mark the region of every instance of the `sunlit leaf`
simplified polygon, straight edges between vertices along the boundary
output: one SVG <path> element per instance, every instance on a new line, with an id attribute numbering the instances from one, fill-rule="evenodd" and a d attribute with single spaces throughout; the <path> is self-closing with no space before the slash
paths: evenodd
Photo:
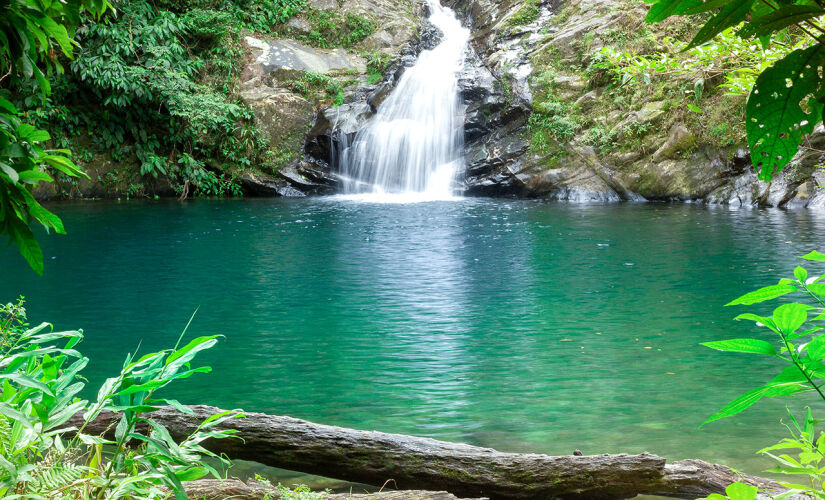
<path id="1" fill-rule="evenodd" d="M 812 251 L 807 254 L 801 257 L 802 258 L 807 260 L 818 261 L 825 261 L 825 254 L 821 253 L 817 251 Z"/>
<path id="2" fill-rule="evenodd" d="M 738 482 L 735 482 L 726 487 L 726 493 L 730 500 L 755 500 L 758 491 L 757 487 Z"/>
<path id="3" fill-rule="evenodd" d="M 750 292 L 726 304 L 726 306 L 737 305 L 749 305 L 766 301 L 797 291 L 795 286 L 785 284 L 787 285 L 775 285 L 767 286 L 752 292 Z"/>
<path id="4" fill-rule="evenodd" d="M 768 387 L 760 387 L 747 392 L 736 398 L 706 420 L 703 425 L 717 420 L 735 415 L 743 411 L 757 402 L 764 397 Z"/>
<path id="5" fill-rule="evenodd" d="M 753 353 L 771 355 L 777 355 L 775 347 L 768 342 L 762 340 L 749 338 L 742 338 L 740 339 L 732 339 L 728 340 L 707 342 L 701 343 L 701 345 L 720 351 L 737 352 Z"/>
<path id="6" fill-rule="evenodd" d="M 804 324 L 807 319 L 808 311 L 814 307 L 798 303 L 792 303 L 788 304 L 783 304 L 774 310 L 773 315 L 774 325 L 785 333 L 790 333 L 795 332 L 798 328 Z"/>

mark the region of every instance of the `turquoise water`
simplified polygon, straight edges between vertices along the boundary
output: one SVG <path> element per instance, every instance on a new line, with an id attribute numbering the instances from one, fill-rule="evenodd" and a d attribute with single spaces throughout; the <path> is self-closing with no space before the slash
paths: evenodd
<path id="1" fill-rule="evenodd" d="M 70 235 L 42 237 L 46 261 L 45 277 L 36 277 L 10 248 L 1 251 L 0 301 L 26 295 L 31 321 L 49 320 L 59 329 L 83 328 L 87 336 L 83 346 L 92 360 L 86 374 L 93 385 L 117 371 L 125 354 L 140 344 L 143 352 L 172 345 L 194 309 L 200 307 L 190 334 L 225 334 L 225 340 L 202 358 L 215 372 L 181 382 L 173 394 L 182 401 L 290 415 L 323 423 L 434 437 L 515 451 L 557 454 L 649 451 L 673 459 L 693 457 L 723 462 L 755 472 L 769 465 L 752 452 L 780 437 L 785 401 L 764 402 L 740 417 L 698 428 L 705 417 L 743 391 L 762 383 L 774 372 L 768 359 L 714 352 L 697 344 L 704 340 L 762 334 L 730 319 L 741 310 L 721 307 L 730 299 L 791 272 L 797 256 L 825 245 L 825 217 L 805 212 L 743 210 L 670 204 L 583 206 L 523 201 L 472 200 L 413 204 L 372 204 L 331 199 L 66 203 L 52 206 L 64 219 Z"/>

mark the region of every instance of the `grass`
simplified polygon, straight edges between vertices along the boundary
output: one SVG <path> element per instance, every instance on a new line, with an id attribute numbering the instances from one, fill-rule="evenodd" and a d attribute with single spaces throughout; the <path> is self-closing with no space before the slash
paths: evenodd
<path id="1" fill-rule="evenodd" d="M 321 10 L 308 7 L 300 14 L 309 24 L 309 28 L 306 32 L 300 31 L 285 25 L 276 30 L 280 35 L 294 38 L 300 41 L 319 48 L 351 47 L 375 32 L 377 25 L 375 21 L 363 15 L 352 13 L 344 13 L 337 9 Z"/>
<path id="2" fill-rule="evenodd" d="M 316 104 L 327 104 L 337 106 L 343 105 L 344 97 L 344 88 L 358 82 L 354 79 L 350 79 L 342 81 L 322 73 L 302 72 L 298 76 L 292 79 L 287 83 L 287 87 L 291 90 L 312 101 Z"/>
<path id="3" fill-rule="evenodd" d="M 390 55 L 382 53 L 378 51 L 374 51 L 373 53 L 365 53 L 361 55 L 367 59 L 367 83 L 370 85 L 377 83 L 383 79 L 383 73 L 392 58 Z"/>
<path id="4" fill-rule="evenodd" d="M 540 11 L 540 0 L 527 0 L 521 9 L 520 9 L 511 17 L 509 19 L 507 23 L 508 26 L 521 26 L 529 24 L 536 20 L 538 18 Z"/>

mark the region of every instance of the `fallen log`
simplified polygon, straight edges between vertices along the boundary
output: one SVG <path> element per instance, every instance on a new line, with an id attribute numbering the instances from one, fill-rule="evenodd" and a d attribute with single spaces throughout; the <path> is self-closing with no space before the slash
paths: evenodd
<path id="1" fill-rule="evenodd" d="M 647 453 L 635 455 L 551 456 L 540 454 L 503 453 L 492 449 L 396 434 L 356 430 L 313 423 L 293 418 L 256 413 L 245 413 L 246 418 L 230 419 L 223 426 L 238 430 L 239 439 L 208 440 L 203 444 L 206 448 L 234 459 L 255 461 L 266 465 L 333 478 L 379 486 L 390 480 L 400 490 L 445 490 L 460 497 L 487 497 L 497 499 L 554 498 L 575 499 L 623 499 L 645 494 L 693 499 L 713 493 L 722 493 L 727 485 L 737 480 L 782 492 L 782 487 L 767 479 L 738 475 L 729 468 L 696 460 L 666 464 L 666 459 Z M 223 410 L 208 406 L 190 406 L 195 415 L 187 415 L 168 406 L 152 413 L 148 417 L 166 426 L 173 438 L 181 439 L 193 432 L 205 418 Z M 104 413 L 86 427 L 86 433 L 112 435 L 115 427 L 111 414 Z M 77 425 L 81 417 L 77 415 L 72 423 Z"/>
<path id="2" fill-rule="evenodd" d="M 243 482 L 236 479 L 219 480 L 213 479 L 203 479 L 195 481 L 184 483 L 188 498 L 195 500 L 223 500 L 231 498 L 233 500 L 278 500 L 281 496 L 277 489 L 252 481 Z M 411 490 L 409 491 L 384 491 L 376 493 L 359 494 L 339 493 L 340 494 L 321 492 L 313 494 L 313 498 L 319 498 L 325 500 L 460 500 L 455 496 L 442 490 L 438 492 Z"/>

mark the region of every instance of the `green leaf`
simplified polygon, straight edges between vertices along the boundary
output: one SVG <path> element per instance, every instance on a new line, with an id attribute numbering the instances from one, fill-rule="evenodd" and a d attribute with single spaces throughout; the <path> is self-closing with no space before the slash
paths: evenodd
<path id="1" fill-rule="evenodd" d="M 138 384 L 130 386 L 116 393 L 115 396 L 119 396 L 133 394 L 135 393 L 154 390 L 164 385 L 169 382 L 165 380 L 151 380 L 143 384 Z"/>
<path id="2" fill-rule="evenodd" d="M 27 170 L 25 171 L 19 172 L 19 177 L 20 181 L 26 183 L 35 184 L 40 181 L 51 182 L 54 180 L 50 175 L 45 172 L 38 170 Z"/>
<path id="3" fill-rule="evenodd" d="M 815 124 L 821 120 L 823 105 L 814 97 L 822 82 L 819 72 L 825 58 L 825 49 L 822 44 L 816 44 L 811 47 L 793 51 L 760 74 L 747 101 L 746 112 L 746 127 L 753 165 L 758 170 L 760 180 L 770 181 L 774 174 L 782 170 L 794 156 L 805 135 L 813 131 Z M 803 109 L 803 100 L 807 109 Z"/>
<path id="4" fill-rule="evenodd" d="M 207 468 L 200 466 L 195 466 L 197 467 L 192 467 L 183 471 L 179 471 L 175 472 L 176 478 L 182 482 L 193 481 L 199 479 L 207 475 L 209 471 Z"/>
<path id="5" fill-rule="evenodd" d="M 62 222 L 59 217 L 43 207 L 36 200 L 29 192 L 30 191 L 24 189 L 23 192 L 30 215 L 47 229 L 52 227 L 59 234 L 64 234 L 66 233 Z"/>
<path id="6" fill-rule="evenodd" d="M 54 396 L 53 391 L 44 383 L 22 373 L 14 373 L 10 374 L 0 375 L 0 379 L 7 379 L 21 386 L 33 388 L 38 390 L 47 395 Z"/>
<path id="7" fill-rule="evenodd" d="M 1 170 L 8 175 L 14 185 L 19 181 L 19 175 L 17 171 L 9 165 L 4 163 L 0 163 L 0 170 Z"/>
<path id="8" fill-rule="evenodd" d="M 98 436 L 93 436 L 85 434 L 77 434 L 77 437 L 84 443 L 88 445 L 92 445 L 101 444 L 99 445 L 108 444 L 115 444 L 114 441 L 107 440 Z"/>
<path id="9" fill-rule="evenodd" d="M 71 58 L 73 50 L 72 43 L 65 26 L 59 24 L 49 17 L 42 17 L 37 20 L 45 32 L 57 42 L 66 57 Z"/>
<path id="10" fill-rule="evenodd" d="M 678 15 L 685 14 L 703 5 L 702 0 L 662 0 L 652 5 L 645 19 L 647 23 L 659 22 L 673 15 Z"/>
<path id="11" fill-rule="evenodd" d="M 809 19 L 825 14 L 825 10 L 816 5 L 782 5 L 779 9 L 753 19 L 743 28 L 739 34 L 745 38 L 756 35 L 757 37 L 768 36 L 783 29 Z"/>
<path id="12" fill-rule="evenodd" d="M 225 410 L 222 412 L 216 413 L 210 416 L 201 423 L 199 427 L 200 428 L 210 427 L 209 423 L 216 422 L 222 422 L 228 418 L 233 418 L 233 414 L 237 414 L 236 416 L 243 418 L 244 416 L 243 414 L 239 414 L 237 410 Z"/>
<path id="13" fill-rule="evenodd" d="M 43 254 L 31 230 L 26 224 L 12 218 L 8 227 L 9 233 L 12 239 L 17 245 L 21 254 L 29 264 L 32 269 L 39 275 L 43 275 Z"/>
<path id="14" fill-rule="evenodd" d="M 807 355 L 807 359 L 818 361 L 825 359 L 825 335 L 820 335 L 820 336 L 813 338 L 805 347 Z"/>
<path id="15" fill-rule="evenodd" d="M 706 0 L 704 1 L 700 1 L 698 6 L 690 7 L 687 2 L 683 2 L 680 11 L 681 14 L 690 15 L 708 12 L 722 7 L 727 4 L 731 0 Z"/>
<path id="16" fill-rule="evenodd" d="M 773 315 L 774 325 L 786 334 L 794 333 L 807 320 L 808 312 L 813 307 L 804 304 L 796 303 L 791 303 L 780 306 L 774 310 Z"/>
<path id="17" fill-rule="evenodd" d="M 715 16 L 705 23 L 705 24 L 696 35 L 685 50 L 692 48 L 712 40 L 715 36 L 729 27 L 737 25 L 745 19 L 750 10 L 754 0 L 732 0 L 723 7 Z"/>
<path id="18" fill-rule="evenodd" d="M 794 270 L 794 276 L 801 282 L 805 282 L 805 281 L 807 277 L 807 270 L 801 267 L 802 266 L 797 266 Z"/>
<path id="19" fill-rule="evenodd" d="M 700 344 L 702 345 L 720 351 L 753 353 L 769 355 L 776 355 L 777 351 L 773 345 L 765 341 L 751 338 L 743 338 L 741 339 L 735 339 L 720 341 L 705 342 Z"/>
<path id="20" fill-rule="evenodd" d="M 750 313 L 744 313 L 735 317 L 734 320 L 746 319 L 765 324 L 766 320 L 770 320 L 772 324 L 771 318 L 767 318 Z"/>
<path id="21" fill-rule="evenodd" d="M 769 385 L 773 385 L 789 383 L 798 383 L 807 381 L 805 376 L 796 365 L 792 365 L 785 368 L 776 376 L 772 379 Z"/>
<path id="22" fill-rule="evenodd" d="M 172 399 L 163 399 L 162 401 L 178 410 L 183 413 L 191 415 L 194 415 L 194 411 L 190 408 L 181 404 L 179 401 Z"/>
<path id="23" fill-rule="evenodd" d="M 783 449 L 787 449 L 802 448 L 805 446 L 802 442 L 786 439 L 779 443 L 762 449 L 756 453 L 761 454 L 771 451 Z"/>
<path id="24" fill-rule="evenodd" d="M 204 336 L 195 338 L 183 347 L 177 350 L 168 357 L 164 363 L 168 366 L 180 358 L 184 360 L 175 364 L 179 364 L 193 358 L 196 353 L 202 350 L 212 347 L 217 341 L 215 339 L 220 335 L 213 335 L 211 336 Z"/>
<path id="25" fill-rule="evenodd" d="M 754 500 L 756 497 L 758 489 L 756 486 L 752 486 L 742 483 L 737 482 L 729 485 L 726 489 L 726 493 L 730 500 Z"/>
<path id="26" fill-rule="evenodd" d="M 51 138 L 48 132 L 44 130 L 34 130 L 27 138 L 28 141 L 34 143 L 47 141 Z"/>
<path id="27" fill-rule="evenodd" d="M 737 305 L 749 305 L 766 301 L 797 291 L 796 287 L 792 285 L 771 285 L 746 294 L 726 304 L 726 306 Z"/>
<path id="28" fill-rule="evenodd" d="M 686 105 L 689 110 L 693 112 L 701 114 L 702 113 L 702 109 L 698 106 L 694 104 L 690 103 L 687 103 Z"/>
<path id="29" fill-rule="evenodd" d="M 813 261 L 825 261 L 825 254 L 821 253 L 817 251 L 812 251 L 800 258 Z"/>
<path id="30" fill-rule="evenodd" d="M 762 398 L 769 387 L 759 387 L 759 388 L 751 390 L 735 399 L 720 410 L 707 419 L 702 425 L 704 425 L 713 421 L 732 416 L 741 412 L 754 404 Z"/>
<path id="31" fill-rule="evenodd" d="M 33 73 L 40 87 L 42 99 L 45 101 L 45 99 L 51 92 L 51 87 L 49 82 L 38 67 L 34 65 L 33 69 Z"/>
<path id="32" fill-rule="evenodd" d="M 11 102 L 7 100 L 2 97 L 0 97 L 0 109 L 1 109 L 7 112 L 12 115 L 16 115 L 17 114 L 17 110 Z"/>
<path id="33" fill-rule="evenodd" d="M 784 382 L 786 383 L 772 384 L 768 385 L 763 395 L 765 397 L 783 397 L 806 391 L 813 390 L 809 385 L 798 382 Z"/>

